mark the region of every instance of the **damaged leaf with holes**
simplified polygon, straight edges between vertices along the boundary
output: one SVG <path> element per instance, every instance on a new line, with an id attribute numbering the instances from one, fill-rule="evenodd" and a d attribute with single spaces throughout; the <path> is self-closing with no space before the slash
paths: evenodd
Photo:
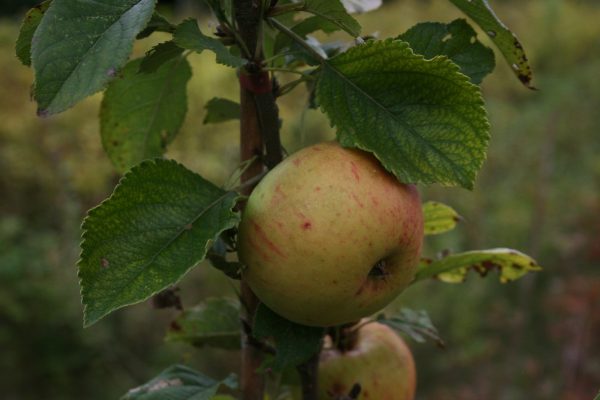
<path id="1" fill-rule="evenodd" d="M 424 231 L 425 235 L 435 235 L 447 232 L 455 228 L 461 217 L 454 209 L 442 203 L 430 201 L 423 204 L 422 206 L 424 219 Z"/>
<path id="2" fill-rule="evenodd" d="M 427 278 L 435 278 L 448 283 L 460 283 L 465 281 L 469 272 L 473 270 L 483 277 L 494 271 L 498 272 L 499 280 L 503 283 L 514 281 L 526 275 L 531 272 L 536 272 L 542 269 L 534 259 L 525 254 L 515 250 L 502 248 L 487 250 L 480 250 L 448 255 L 440 259 L 435 260 L 427 259 L 422 260 L 416 275 L 415 282 Z"/>
<path id="3" fill-rule="evenodd" d="M 532 70 L 522 44 L 515 34 L 501 21 L 492 9 L 487 0 L 449 0 L 459 9 L 481 27 L 481 28 L 495 44 L 502 54 L 516 76 L 527 87 L 533 89 L 532 82 L 533 77 Z"/>

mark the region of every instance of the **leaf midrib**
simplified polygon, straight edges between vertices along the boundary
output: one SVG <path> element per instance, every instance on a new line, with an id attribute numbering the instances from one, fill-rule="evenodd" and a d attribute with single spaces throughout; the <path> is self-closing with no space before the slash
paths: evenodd
<path id="1" fill-rule="evenodd" d="M 110 26 L 103 31 L 92 44 L 85 52 L 80 58 L 78 63 L 75 64 L 64 80 L 61 84 L 59 89 L 55 91 L 51 101 L 47 105 L 46 109 L 50 109 L 54 104 L 58 96 L 58 94 L 62 92 L 65 85 L 70 80 L 73 75 L 80 67 L 83 63 L 83 60 L 86 59 L 91 50 L 95 48 L 99 41 L 104 38 L 105 34 L 109 30 L 122 19 L 124 15 L 130 12 L 134 7 L 147 0 L 140 0 L 133 4 L 122 13 L 118 17 L 117 19 L 112 22 Z"/>

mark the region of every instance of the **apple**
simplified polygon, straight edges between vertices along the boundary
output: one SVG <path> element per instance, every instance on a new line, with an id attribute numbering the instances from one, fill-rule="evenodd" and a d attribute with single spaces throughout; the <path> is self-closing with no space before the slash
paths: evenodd
<path id="1" fill-rule="evenodd" d="M 240 259 L 246 266 L 242 275 L 259 299 L 275 312 L 296 323 L 312 326 L 333 326 L 356 321 L 381 309 L 394 299 L 412 280 L 419 261 L 423 238 L 423 219 L 420 198 L 415 186 L 401 183 L 383 167 L 373 155 L 364 151 L 344 148 L 334 142 L 325 142 L 305 148 L 287 158 L 267 174 L 257 186 L 248 199 L 239 228 L 238 247 Z"/>
<path id="2" fill-rule="evenodd" d="M 320 356 L 319 373 L 319 400 L 329 400 L 341 397 L 348 394 L 354 384 L 359 383 L 361 390 L 358 399 L 365 400 L 369 399 L 378 400 L 414 400 L 416 385 L 416 371 L 413 357 L 405 342 L 388 326 L 375 322 L 370 322 L 360 327 L 356 333 L 357 337 L 349 349 L 341 350 L 330 345 L 323 350 Z"/>

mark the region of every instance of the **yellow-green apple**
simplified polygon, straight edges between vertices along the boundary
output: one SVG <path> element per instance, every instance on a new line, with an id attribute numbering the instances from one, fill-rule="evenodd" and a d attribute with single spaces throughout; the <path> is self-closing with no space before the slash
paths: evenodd
<path id="1" fill-rule="evenodd" d="M 423 219 L 419 194 L 414 186 L 401 183 L 383 168 L 375 157 L 364 151 L 344 148 L 334 142 L 325 142 L 305 148 L 287 158 L 264 177 L 251 194 L 246 205 L 239 228 L 238 245 L 240 259 L 246 266 L 243 277 L 262 302 L 279 314 L 296 323 L 313 326 L 332 326 L 356 321 L 381 309 L 397 296 L 412 280 L 419 260 L 423 237 Z"/>
<path id="2" fill-rule="evenodd" d="M 319 400 L 331 400 L 347 394 L 357 382 L 361 388 L 359 399 L 363 400 L 413 400 L 416 387 L 416 371 L 414 362 L 411 352 L 403 340 L 388 326 L 374 322 L 364 325 L 358 329 L 356 338 L 350 348 L 343 351 L 333 346 L 324 348 L 320 356 L 319 375 Z"/>

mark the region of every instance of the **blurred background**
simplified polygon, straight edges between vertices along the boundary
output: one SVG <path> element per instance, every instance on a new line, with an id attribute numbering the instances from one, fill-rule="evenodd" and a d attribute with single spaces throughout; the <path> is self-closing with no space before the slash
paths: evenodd
<path id="1" fill-rule="evenodd" d="M 431 281 L 409 288 L 390 308 L 410 307 L 427 310 L 448 345 L 443 351 L 430 344 L 411 343 L 418 369 L 418 399 L 529 399 L 592 400 L 600 386 L 600 2 L 594 0 L 492 0 L 491 5 L 521 39 L 534 66 L 536 92 L 523 88 L 499 56 L 495 72 L 482 85 L 492 124 L 492 139 L 489 154 L 473 193 L 459 188 L 422 187 L 424 200 L 438 200 L 453 206 L 465 219 L 452 233 L 428 239 L 427 253 L 501 247 L 513 247 L 536 257 L 545 271 L 503 286 L 493 275 L 483 280 L 472 274 L 464 284 L 452 285 Z M 20 19 L 32 1 L 4 0 L 0 2 L 0 302 L 0 398 L 9 400 L 82 399 L 114 399 L 176 362 L 184 362 L 218 378 L 237 368 L 237 353 L 167 344 L 162 340 L 174 311 L 154 310 L 148 302 L 116 312 L 84 331 L 76 270 L 81 221 L 86 212 L 109 195 L 119 177 L 102 151 L 98 126 L 99 94 L 60 115 L 45 119 L 35 117 L 35 104 L 28 98 L 33 74 L 13 56 Z M 167 154 L 216 183 L 224 183 L 238 164 L 238 124 L 203 125 L 204 105 L 212 96 L 238 98 L 234 71 L 215 65 L 211 54 L 190 57 L 195 73 L 188 86 L 189 108 L 185 125 Z M 462 15 L 446 1 L 387 1 L 379 11 L 358 17 L 366 33 L 378 32 L 381 37 L 394 36 L 423 20 L 448 22 Z M 282 101 L 283 143 L 289 152 L 335 136 L 323 115 L 306 108 L 306 93 L 298 89 Z M 192 271 L 180 285 L 184 306 L 192 306 L 207 296 L 235 294 L 227 279 L 204 263 Z M 194 12 L 202 16 L 205 33 L 215 26 L 196 1 L 162 2 L 163 11 L 176 21 Z M 138 56 L 166 37 L 155 35 L 136 44 L 135 52 Z"/>

